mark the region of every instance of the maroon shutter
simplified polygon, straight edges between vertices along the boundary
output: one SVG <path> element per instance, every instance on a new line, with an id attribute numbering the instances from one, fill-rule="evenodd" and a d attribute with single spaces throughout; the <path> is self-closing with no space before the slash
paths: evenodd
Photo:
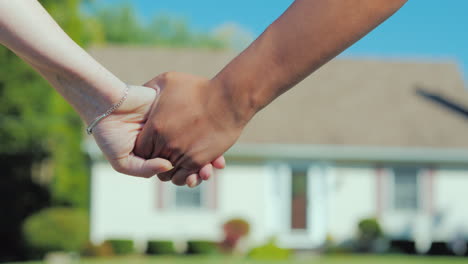
<path id="1" fill-rule="evenodd" d="M 158 180 L 156 182 L 156 201 L 157 209 L 162 210 L 165 208 L 165 198 L 164 200 L 165 194 L 165 188 L 164 183 Z"/>
<path id="2" fill-rule="evenodd" d="M 205 207 L 211 210 L 216 210 L 218 206 L 218 185 L 220 174 L 218 170 L 216 170 L 215 169 L 213 177 L 208 181 L 203 184 L 207 184 L 206 189 L 206 195 L 207 199 L 205 199 Z"/>
<path id="3" fill-rule="evenodd" d="M 434 208 L 433 202 L 434 198 L 434 192 L 433 188 L 434 176 L 435 168 L 431 167 L 427 169 L 427 174 L 426 172 L 424 176 L 423 174 L 424 189 L 423 193 L 424 193 L 423 197 L 424 201 L 424 210 L 429 214 L 433 214 Z"/>
<path id="4" fill-rule="evenodd" d="M 376 178 L 376 217 L 381 218 L 385 206 L 384 205 L 385 201 L 384 180 L 384 170 L 382 166 L 376 166 L 375 170 Z"/>

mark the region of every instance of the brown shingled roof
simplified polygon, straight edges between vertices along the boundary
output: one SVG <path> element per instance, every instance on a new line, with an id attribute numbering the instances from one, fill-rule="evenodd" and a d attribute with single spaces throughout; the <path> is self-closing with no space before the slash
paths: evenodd
<path id="1" fill-rule="evenodd" d="M 249 124 L 240 138 L 239 143 L 314 144 L 366 146 L 468 148 L 468 117 L 417 93 L 418 88 L 448 100 L 468 109 L 468 94 L 457 66 L 452 63 L 418 62 L 403 62 L 387 60 L 353 59 L 335 59 L 262 110 Z M 90 49 L 91 54 L 120 78 L 132 84 L 141 84 L 162 72 L 174 70 L 212 77 L 236 54 L 228 52 L 223 52 L 196 50 L 175 50 L 135 47 L 97 47 Z"/>

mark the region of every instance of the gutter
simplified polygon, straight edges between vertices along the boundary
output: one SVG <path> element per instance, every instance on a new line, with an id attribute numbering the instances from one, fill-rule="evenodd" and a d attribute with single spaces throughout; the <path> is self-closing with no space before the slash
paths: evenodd
<path id="1" fill-rule="evenodd" d="M 320 145 L 275 144 L 235 144 L 225 155 L 227 158 L 238 159 L 270 160 L 275 159 L 304 159 L 308 160 L 364 162 L 364 161 L 381 162 L 423 163 L 444 163 L 462 165 L 468 165 L 468 149 L 442 148 L 393 147 L 354 146 Z"/>

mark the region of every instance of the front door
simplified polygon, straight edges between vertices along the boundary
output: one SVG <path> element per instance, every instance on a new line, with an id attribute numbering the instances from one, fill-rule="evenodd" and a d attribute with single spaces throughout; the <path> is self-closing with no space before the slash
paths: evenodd
<path id="1" fill-rule="evenodd" d="M 290 202 L 290 229 L 292 233 L 303 233 L 307 231 L 308 227 L 308 201 L 309 193 L 308 188 L 307 169 L 292 169 L 291 178 L 290 191 L 291 195 Z"/>
<path id="2" fill-rule="evenodd" d="M 282 231 L 279 240 L 281 246 L 289 248 L 306 249 L 317 247 L 323 243 L 326 235 L 326 174 L 326 167 L 319 164 L 306 164 L 300 165 L 292 164 L 288 165 L 284 164 L 278 171 L 281 175 L 279 183 L 282 189 L 281 202 L 281 220 Z"/>

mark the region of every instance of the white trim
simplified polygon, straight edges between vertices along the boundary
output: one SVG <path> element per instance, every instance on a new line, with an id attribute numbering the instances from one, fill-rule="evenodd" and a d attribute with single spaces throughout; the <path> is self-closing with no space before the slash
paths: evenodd
<path id="1" fill-rule="evenodd" d="M 296 158 L 303 159 L 324 160 L 363 161 L 376 162 L 380 161 L 391 162 L 412 162 L 435 163 L 448 163 L 453 164 L 468 165 L 468 148 L 454 148 L 408 147 L 367 146 L 351 145 L 330 145 L 298 144 L 283 144 L 277 143 L 273 144 L 251 143 L 237 143 L 229 150 L 224 155 L 229 158 L 249 158 L 272 159 Z M 95 161 L 104 160 L 102 153 L 95 142 L 92 137 L 88 137 L 83 144 L 83 148 L 91 157 Z"/>
<path id="2" fill-rule="evenodd" d="M 326 240 L 328 229 L 328 196 L 330 177 L 329 173 L 330 173 L 329 167 L 323 163 L 315 163 L 309 167 L 308 173 L 309 179 L 309 211 L 312 215 L 309 219 L 309 233 L 311 241 L 311 245 L 314 247 L 322 246 Z"/>
<path id="3" fill-rule="evenodd" d="M 468 149 L 434 148 L 398 147 L 342 146 L 329 145 L 285 144 L 236 144 L 226 153 L 226 157 L 236 158 L 269 159 L 298 159 L 317 160 L 321 161 L 326 160 L 346 161 L 393 162 L 449 163 L 454 164 L 468 165 Z"/>

